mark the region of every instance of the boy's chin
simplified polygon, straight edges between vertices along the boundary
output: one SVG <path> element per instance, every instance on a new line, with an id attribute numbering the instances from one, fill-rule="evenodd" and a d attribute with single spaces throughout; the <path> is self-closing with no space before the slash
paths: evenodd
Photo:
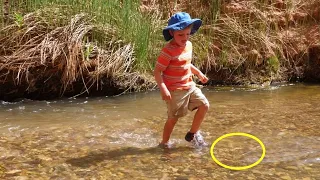
<path id="1" fill-rule="evenodd" d="M 186 43 L 179 43 L 178 45 L 181 47 L 185 47 L 186 45 Z"/>

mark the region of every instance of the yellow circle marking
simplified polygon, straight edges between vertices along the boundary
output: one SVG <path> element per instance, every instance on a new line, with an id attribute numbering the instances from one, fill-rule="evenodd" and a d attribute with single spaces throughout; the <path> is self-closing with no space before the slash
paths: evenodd
<path id="1" fill-rule="evenodd" d="M 257 165 L 262 161 L 265 156 L 266 150 L 264 144 L 256 137 L 252 135 L 245 133 L 229 133 L 220 137 L 216 140 L 213 143 L 210 149 L 211 156 L 214 161 L 221 166 L 228 169 L 235 170 L 245 170 L 253 167 Z M 233 166 L 229 166 L 222 163 L 219 160 L 218 161 L 214 155 L 213 150 L 214 150 L 214 146 L 221 140 L 228 137 L 232 137 L 230 136 L 243 136 L 251 138 L 258 142 L 262 148 L 263 151 L 261 156 L 259 160 L 254 163 L 247 166 L 237 166 L 239 167 Z"/>

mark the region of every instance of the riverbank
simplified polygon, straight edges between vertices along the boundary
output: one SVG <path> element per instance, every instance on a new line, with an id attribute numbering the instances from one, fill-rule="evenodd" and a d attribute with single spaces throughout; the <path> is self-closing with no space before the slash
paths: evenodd
<path id="1" fill-rule="evenodd" d="M 178 11 L 188 11 L 192 16 L 201 18 L 204 24 L 199 32 L 191 39 L 194 43 L 194 64 L 202 70 L 211 80 L 208 85 L 248 85 L 252 84 L 261 85 L 268 85 L 274 83 L 295 81 L 319 83 L 320 79 L 320 2 L 313 0 L 306 2 L 293 0 L 289 2 L 280 0 L 264 1 L 247 1 L 209 2 L 197 1 L 187 2 L 182 0 L 175 3 L 168 1 L 112 1 L 89 3 L 82 1 L 75 5 L 70 1 L 52 2 L 48 0 L 39 4 L 31 2 L 27 4 L 10 2 L 10 13 L 1 16 L 0 47 L 0 99 L 7 101 L 12 101 L 19 98 L 38 99 L 53 99 L 65 96 L 110 96 L 135 91 L 146 91 L 156 88 L 152 73 L 156 57 L 164 43 L 161 32 L 171 14 Z"/>

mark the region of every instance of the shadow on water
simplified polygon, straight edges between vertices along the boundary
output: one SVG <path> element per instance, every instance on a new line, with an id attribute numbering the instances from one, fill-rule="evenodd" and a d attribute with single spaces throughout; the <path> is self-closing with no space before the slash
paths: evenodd
<path id="1" fill-rule="evenodd" d="M 73 158 L 66 160 L 66 163 L 70 164 L 74 166 L 85 168 L 98 164 L 100 162 L 107 160 L 112 161 L 127 157 L 128 156 L 137 156 L 147 154 L 151 154 L 154 156 L 159 156 L 159 159 L 163 161 L 170 161 L 171 157 L 170 155 L 174 153 L 178 153 L 183 154 L 187 152 L 191 152 L 195 149 L 191 147 L 179 147 L 175 148 L 165 149 L 159 148 L 158 146 L 156 147 L 145 148 L 129 147 L 125 147 L 113 150 L 99 150 L 90 152 L 88 155 L 82 157 L 74 158 Z"/>

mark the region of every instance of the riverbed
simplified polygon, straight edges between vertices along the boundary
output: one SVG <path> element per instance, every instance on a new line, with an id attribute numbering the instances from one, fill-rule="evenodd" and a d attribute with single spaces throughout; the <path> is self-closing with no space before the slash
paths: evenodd
<path id="1" fill-rule="evenodd" d="M 210 109 L 201 127 L 201 131 L 209 145 L 209 147 L 195 148 L 185 141 L 184 137 L 191 124 L 194 112 L 190 112 L 186 117 L 179 119 L 170 140 L 174 147 L 167 149 L 162 149 L 158 147 L 166 117 L 166 105 L 161 99 L 158 91 L 135 93 L 114 97 L 101 97 L 73 98 L 45 101 L 38 101 L 23 99 L 16 102 L 8 102 L 0 101 L 0 179 L 7 179 L 220 179 L 281 179 L 288 180 L 292 179 L 313 180 L 320 179 L 320 85 L 290 84 L 261 87 L 203 87 L 202 90 L 210 102 Z M 266 149 L 265 157 L 259 164 L 251 168 L 241 171 L 227 169 L 214 162 L 210 152 L 211 145 L 216 139 L 225 134 L 239 132 L 250 134 L 258 138 L 264 145 Z M 214 154 L 221 163 L 235 167 L 243 167 L 254 163 L 259 160 L 263 151 L 261 146 L 255 139 L 239 136 L 225 138 L 218 142 L 214 148 Z"/>

